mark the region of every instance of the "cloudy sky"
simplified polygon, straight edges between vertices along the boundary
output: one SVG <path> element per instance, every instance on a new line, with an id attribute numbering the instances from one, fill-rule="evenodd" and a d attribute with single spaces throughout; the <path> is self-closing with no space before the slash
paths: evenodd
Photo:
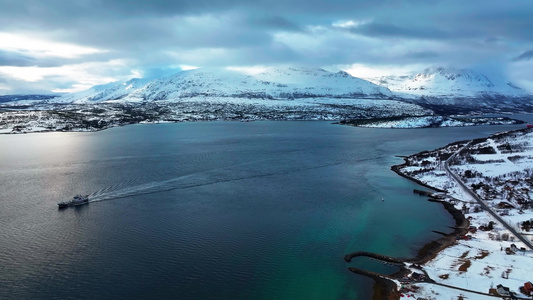
<path id="1" fill-rule="evenodd" d="M 345 0 L 329 1 L 307 0 L 201 0 L 192 1 L 172 0 L 0 0 L 0 94 L 35 92 L 65 92 L 81 90 L 97 84 L 137 77 L 150 77 L 173 73 L 194 66 L 226 66 L 258 68 L 279 65 L 320 66 L 330 70 L 345 69 L 355 76 L 364 77 L 422 70 L 430 66 L 446 66 L 477 69 L 490 77 L 504 77 L 533 92 L 533 0 L 490 1 L 466 0 Z"/>

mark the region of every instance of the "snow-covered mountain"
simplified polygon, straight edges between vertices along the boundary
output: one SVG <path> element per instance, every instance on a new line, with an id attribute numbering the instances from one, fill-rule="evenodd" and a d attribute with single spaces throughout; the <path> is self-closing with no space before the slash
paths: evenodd
<path id="1" fill-rule="evenodd" d="M 116 82 L 93 87 L 85 91 L 65 95 L 48 101 L 58 103 L 79 103 L 113 101 L 128 102 L 138 102 L 163 100 L 171 102 L 189 101 L 232 102 L 267 105 L 296 105 L 296 102 L 320 100 L 323 105 L 325 100 L 330 105 L 351 105 L 345 102 L 355 99 L 395 99 L 416 104 L 441 114 L 495 112 L 518 112 L 533 111 L 533 96 L 511 83 L 490 79 L 486 76 L 471 70 L 436 68 L 428 68 L 422 72 L 404 76 L 389 76 L 365 80 L 354 77 L 343 71 L 331 72 L 318 68 L 294 67 L 270 68 L 256 75 L 247 75 L 236 71 L 223 68 L 205 68 L 180 72 L 166 77 L 151 80 L 143 79 L 133 79 L 123 82 Z"/>
<path id="2" fill-rule="evenodd" d="M 391 97 L 392 93 L 388 89 L 362 79 L 356 78 L 343 71 L 334 73 L 318 68 L 288 67 L 284 68 L 273 68 L 256 75 L 247 75 L 226 69 L 205 68 L 179 72 L 173 75 L 158 79 L 147 81 L 140 79 L 133 79 L 126 82 L 116 82 L 94 87 L 85 91 L 69 94 L 55 100 L 58 102 L 78 102 L 115 100 L 132 101 L 175 100 L 197 97 L 221 97 L 244 98 L 279 99 L 309 98 L 320 97 L 347 98 L 375 98 L 379 99 Z"/>
<path id="3" fill-rule="evenodd" d="M 400 97 L 412 98 L 427 97 L 450 98 L 450 99 L 463 98 L 492 98 L 499 97 L 512 98 L 530 96 L 527 92 L 511 83 L 493 80 L 484 75 L 472 70 L 435 67 L 426 69 L 422 72 L 403 76 L 386 76 L 375 78 L 365 78 L 374 83 L 388 88 Z"/>

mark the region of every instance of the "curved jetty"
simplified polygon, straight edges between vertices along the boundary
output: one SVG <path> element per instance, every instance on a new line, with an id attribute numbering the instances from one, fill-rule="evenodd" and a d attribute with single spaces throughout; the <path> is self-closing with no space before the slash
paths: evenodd
<path id="1" fill-rule="evenodd" d="M 378 260 L 397 265 L 402 265 L 403 267 L 404 262 L 403 260 L 384 255 L 376 253 L 362 251 L 358 251 L 345 255 L 344 260 L 347 262 L 351 262 L 352 258 L 362 256 L 369 257 Z"/>

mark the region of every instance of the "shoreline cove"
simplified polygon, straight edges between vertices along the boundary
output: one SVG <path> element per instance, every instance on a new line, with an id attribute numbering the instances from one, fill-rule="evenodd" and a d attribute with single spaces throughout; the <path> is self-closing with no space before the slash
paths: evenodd
<path id="1" fill-rule="evenodd" d="M 435 258 L 440 252 L 449 247 L 453 246 L 456 242 L 456 236 L 461 236 L 467 234 L 470 223 L 463 213 L 459 210 L 451 203 L 432 198 L 430 198 L 426 201 L 441 203 L 446 211 L 452 216 L 455 221 L 455 225 L 451 233 L 445 234 L 441 237 L 435 240 L 430 241 L 420 248 L 415 256 L 411 258 L 392 258 L 390 259 L 401 261 L 406 264 L 409 264 L 415 268 L 428 262 Z M 411 272 L 403 265 L 398 265 L 400 270 L 390 275 L 380 274 L 391 279 L 381 277 L 376 273 L 371 272 L 355 268 L 349 268 L 350 271 L 374 279 L 373 295 L 372 299 L 377 300 L 383 299 L 394 300 L 400 299 L 400 294 L 396 281 L 400 279 Z M 345 255 L 344 260 L 349 263 L 353 257 L 359 256 L 359 252 L 354 252 L 349 254 Z M 381 255 L 376 253 L 367 253 L 371 255 Z M 423 186 L 437 190 L 426 185 Z M 410 178 L 402 174 L 403 177 Z M 392 167 L 399 167 L 397 165 Z M 412 180 L 418 183 L 416 180 Z"/>

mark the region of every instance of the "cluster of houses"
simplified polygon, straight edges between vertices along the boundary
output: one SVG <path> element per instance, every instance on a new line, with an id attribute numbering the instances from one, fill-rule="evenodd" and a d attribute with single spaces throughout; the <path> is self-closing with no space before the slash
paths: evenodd
<path id="1" fill-rule="evenodd" d="M 533 189 L 533 178 L 531 169 L 527 169 L 522 172 L 515 172 L 493 177 L 487 177 L 475 170 L 467 170 L 459 174 L 465 183 L 489 205 L 493 207 L 494 212 L 502 216 L 511 216 L 516 213 L 523 214 L 527 210 L 533 210 L 533 197 L 530 193 Z M 469 240 L 478 231 L 486 231 L 491 240 L 507 242 L 508 247 L 504 246 L 500 249 L 507 255 L 525 254 L 526 249 L 517 247 L 514 243 L 516 237 L 504 231 L 500 232 L 493 230 L 496 224 L 492 221 L 477 227 L 471 225 L 466 235 L 456 236 L 457 240 Z M 412 160 L 406 162 L 412 166 L 417 166 L 420 173 L 424 173 L 427 168 L 439 169 L 439 156 L 445 149 L 448 154 L 452 146 L 443 149 L 420 155 L 418 163 Z M 504 299 L 518 299 L 518 295 L 502 284 L 498 284 L 495 288 L 490 288 L 489 293 Z M 501 143 L 497 146 L 501 153 L 514 153 L 506 158 L 513 163 L 521 162 L 529 158 L 516 149 L 510 149 L 517 152 L 508 152 Z M 461 210 L 464 215 L 480 212 L 484 209 L 475 202 L 463 202 Z M 533 297 L 533 284 L 529 281 L 520 286 L 520 298 L 524 299 L 524 295 Z M 517 223 L 518 227 L 525 231 L 533 230 L 533 219 L 526 221 Z M 426 191 L 414 190 L 414 193 L 436 199 L 435 193 Z M 476 160 L 474 155 L 470 163 L 480 164 L 498 162 L 495 160 Z M 452 204 L 457 205 L 460 201 L 443 194 L 438 198 L 445 199 Z M 507 279 L 511 270 L 502 272 L 502 278 Z M 488 154 L 495 154 L 494 147 L 490 145 L 485 148 L 494 151 Z M 432 160 L 420 160 L 430 156 L 437 157 Z M 406 278 L 407 282 L 417 282 L 412 278 Z M 467 215 L 468 220 L 474 218 Z M 519 288 L 512 287 L 515 291 Z M 485 154 L 480 152 L 475 154 Z"/>
<path id="2" fill-rule="evenodd" d="M 502 285 L 503 284 L 498 284 L 495 289 L 493 288 L 489 289 L 489 294 L 491 294 L 497 296 L 503 297 L 503 299 L 518 299 L 516 293 L 512 292 L 511 292 L 509 288 Z M 520 287 L 520 292 L 523 294 L 527 296 L 533 296 L 533 284 L 529 281 L 525 283 L 524 284 L 524 285 Z"/>
<path id="3" fill-rule="evenodd" d="M 419 287 L 415 285 L 407 284 L 402 284 L 399 291 L 399 294 L 401 298 L 405 297 L 408 298 L 413 297 L 411 298 L 415 299 L 414 293 L 415 293 L 418 291 Z"/>
<path id="4" fill-rule="evenodd" d="M 506 194 L 506 197 L 508 201 L 514 200 L 519 206 L 520 204 L 522 209 L 527 209 L 531 207 L 532 203 L 529 194 L 529 189 L 525 187 L 515 188 L 515 186 L 519 184 L 519 180 L 509 180 L 507 184 L 503 188 Z"/>
<path id="5" fill-rule="evenodd" d="M 416 272 L 413 272 L 408 275 L 405 276 L 400 279 L 400 282 L 404 283 L 415 282 L 422 282 L 426 281 L 427 278 L 425 274 Z"/>

